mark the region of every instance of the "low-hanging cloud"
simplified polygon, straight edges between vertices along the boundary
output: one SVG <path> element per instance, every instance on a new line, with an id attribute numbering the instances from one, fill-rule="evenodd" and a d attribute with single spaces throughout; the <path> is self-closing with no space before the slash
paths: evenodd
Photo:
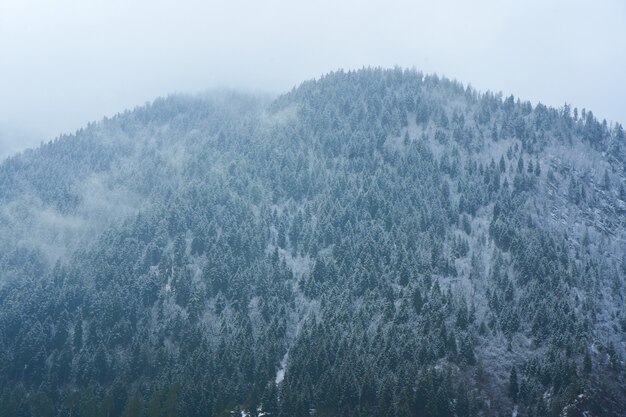
<path id="1" fill-rule="evenodd" d="M 157 96 L 175 92 L 192 92 L 218 86 L 277 93 L 287 90 L 302 81 L 338 68 L 399 65 L 442 74 L 467 82 L 480 89 L 500 90 L 528 99 L 558 106 L 566 102 L 592 109 L 598 117 L 626 123 L 626 86 L 622 81 L 626 65 L 626 5 L 619 0 L 607 0 L 590 6 L 587 2 L 559 0 L 547 3 L 534 0 L 523 2 L 484 0 L 474 2 L 446 1 L 299 1 L 291 2 L 238 0 L 218 3 L 188 0 L 84 1 L 3 0 L 0 4 L 0 94 L 0 126 L 15 126 L 24 134 L 14 139 L 0 138 L 12 151 L 79 128 L 87 122 L 131 108 Z"/>
<path id="2" fill-rule="evenodd" d="M 70 254 L 81 245 L 91 243 L 105 229 L 119 223 L 138 211 L 145 202 L 139 195 L 118 184 L 112 186 L 110 173 L 91 174 L 83 181 L 75 182 L 74 191 L 80 204 L 70 213 L 63 213 L 53 206 L 45 203 L 36 195 L 32 193 L 22 194 L 15 199 L 0 205 L 0 232 L 7 247 L 0 246 L 0 250 L 5 251 L 21 248 L 41 253 L 49 265 Z"/>

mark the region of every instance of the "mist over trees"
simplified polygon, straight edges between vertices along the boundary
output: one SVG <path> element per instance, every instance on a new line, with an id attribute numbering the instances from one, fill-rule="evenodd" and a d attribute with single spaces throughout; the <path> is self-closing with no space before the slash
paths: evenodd
<path id="1" fill-rule="evenodd" d="M 477 416 L 516 413 L 521 416 L 619 415 L 626 405 L 626 314 L 624 310 L 626 263 L 626 144 L 623 127 L 599 121 L 589 109 L 551 108 L 492 93 L 481 93 L 445 78 L 396 68 L 335 72 L 307 82 L 272 101 L 235 93 L 164 97 L 3 161 L 0 171 L 0 416 L 229 416 L 235 413 L 252 416 Z"/>

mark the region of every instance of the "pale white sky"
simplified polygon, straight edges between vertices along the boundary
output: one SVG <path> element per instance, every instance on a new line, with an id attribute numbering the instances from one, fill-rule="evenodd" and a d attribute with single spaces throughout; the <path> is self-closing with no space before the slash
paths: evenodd
<path id="1" fill-rule="evenodd" d="M 205 1 L 185 0 L 0 0 L 0 155 L 71 132 L 91 121 L 100 119 L 169 93 L 201 91 L 214 86 L 277 93 L 287 91 L 302 81 L 339 68 L 349 69 L 365 66 L 414 67 L 428 73 L 434 72 L 468 83 L 481 90 L 503 91 L 527 99 L 557 106 L 566 102 L 593 110 L 597 117 L 626 124 L 626 2 L 619 0 L 600 0 L 593 2 L 578 0 L 477 0 L 473 1 L 327 0 L 303 1 L 255 0 Z"/>

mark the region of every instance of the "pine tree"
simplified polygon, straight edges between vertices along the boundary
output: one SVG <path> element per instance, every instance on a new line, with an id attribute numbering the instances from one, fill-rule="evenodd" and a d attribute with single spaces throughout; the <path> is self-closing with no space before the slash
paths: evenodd
<path id="1" fill-rule="evenodd" d="M 535 163 L 535 168 L 534 172 L 535 176 L 539 177 L 541 174 L 541 170 L 539 160 L 537 159 Z"/>
<path id="2" fill-rule="evenodd" d="M 125 406 L 123 411 L 121 417 L 139 417 L 142 415 L 143 407 L 141 398 L 139 394 L 135 394 L 128 398 Z"/>
<path id="3" fill-rule="evenodd" d="M 605 169 L 603 179 L 603 184 L 602 182 L 603 187 L 606 191 L 610 191 L 611 189 L 611 182 L 608 170 Z"/>
<path id="4" fill-rule="evenodd" d="M 514 403 L 517 403 L 518 397 L 519 388 L 518 381 L 517 371 L 515 366 L 513 366 L 510 373 L 509 383 L 509 387 L 508 392 L 509 396 Z"/>
<path id="5" fill-rule="evenodd" d="M 590 354 L 588 350 L 586 350 L 585 353 L 583 363 L 583 371 L 585 375 L 589 375 L 591 373 L 592 369 L 592 362 Z"/>

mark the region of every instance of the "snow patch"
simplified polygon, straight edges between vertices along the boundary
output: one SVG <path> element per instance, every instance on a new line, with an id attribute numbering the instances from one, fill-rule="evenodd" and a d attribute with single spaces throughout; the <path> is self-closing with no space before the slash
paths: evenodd
<path id="1" fill-rule="evenodd" d="M 288 358 L 288 351 L 283 357 L 280 363 L 279 369 L 277 370 L 275 378 L 275 382 L 276 384 L 280 384 L 284 379 L 285 374 L 285 370 Z"/>

